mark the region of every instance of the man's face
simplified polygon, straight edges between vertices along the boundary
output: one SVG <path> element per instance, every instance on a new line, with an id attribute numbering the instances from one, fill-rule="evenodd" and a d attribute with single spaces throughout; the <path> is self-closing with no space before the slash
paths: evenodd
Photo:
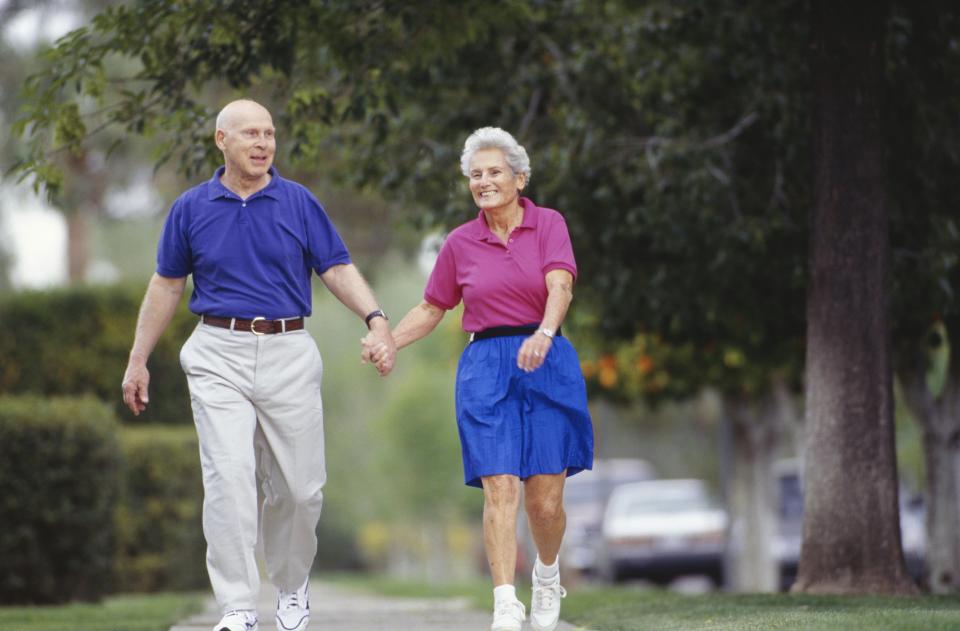
<path id="1" fill-rule="evenodd" d="M 223 153 L 228 170 L 233 170 L 244 179 L 259 179 L 268 172 L 273 162 L 276 148 L 275 131 L 270 114 L 267 110 L 253 103 L 239 104 L 233 109 L 222 127 L 217 129 L 216 136 L 217 145 Z"/>

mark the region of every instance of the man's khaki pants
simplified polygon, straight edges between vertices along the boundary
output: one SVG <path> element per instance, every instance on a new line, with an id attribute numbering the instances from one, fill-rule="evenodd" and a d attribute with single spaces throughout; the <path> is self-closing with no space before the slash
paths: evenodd
<path id="1" fill-rule="evenodd" d="M 268 578 L 276 587 L 290 592 L 300 587 L 309 575 L 317 547 L 315 528 L 322 508 L 322 488 L 326 480 L 321 392 L 322 361 L 316 343 L 306 330 L 263 335 L 200 324 L 183 346 L 180 357 L 188 382 L 199 443 L 204 488 L 203 529 L 207 544 L 207 566 L 214 594 L 222 611 L 256 608 L 260 582 L 255 552 L 258 534 L 258 481 L 264 498 L 259 524 Z"/>

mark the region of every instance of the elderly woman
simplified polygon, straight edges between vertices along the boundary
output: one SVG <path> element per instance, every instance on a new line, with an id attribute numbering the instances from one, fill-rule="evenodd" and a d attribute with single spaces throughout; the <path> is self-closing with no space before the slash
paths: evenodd
<path id="1" fill-rule="evenodd" d="M 558 554 L 566 525 L 562 500 L 565 477 L 592 466 L 593 438 L 591 421 L 587 410 L 585 386 L 576 352 L 559 329 L 569 307 L 577 269 L 565 220 L 557 211 L 540 207 L 519 194 L 529 182 L 531 170 L 525 149 L 506 131 L 485 126 L 467 138 L 460 164 L 479 212 L 476 218 L 454 229 L 446 239 L 426 286 L 423 301 L 408 312 L 392 332 L 399 349 L 429 334 L 448 311 L 464 301 L 463 328 L 472 335 L 460 361 L 456 379 L 456 413 L 461 442 L 466 484 L 484 489 L 483 540 L 494 585 L 494 611 L 492 631 L 520 631 L 526 608 L 516 597 L 514 579 L 517 553 L 516 528 L 522 481 L 525 508 L 538 553 L 533 572 L 531 624 L 537 631 L 551 631 L 557 626 L 564 590 L 560 584 Z M 378 364 L 387 353 L 368 342 L 364 358 Z"/>

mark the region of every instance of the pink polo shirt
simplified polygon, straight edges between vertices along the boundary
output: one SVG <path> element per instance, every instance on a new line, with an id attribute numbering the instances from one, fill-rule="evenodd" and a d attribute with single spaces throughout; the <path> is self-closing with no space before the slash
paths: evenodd
<path id="1" fill-rule="evenodd" d="M 526 197 L 519 200 L 524 210 L 523 222 L 510 235 L 507 243 L 503 243 L 488 227 L 482 210 L 477 218 L 454 229 L 445 240 L 424 292 L 424 300 L 433 305 L 448 311 L 464 301 L 463 330 L 473 332 L 496 326 L 512 326 L 538 323 L 542 320 L 548 293 L 544 276 L 553 269 L 566 269 L 576 278 L 577 270 L 568 230 L 562 215 L 554 210 L 537 206 Z"/>

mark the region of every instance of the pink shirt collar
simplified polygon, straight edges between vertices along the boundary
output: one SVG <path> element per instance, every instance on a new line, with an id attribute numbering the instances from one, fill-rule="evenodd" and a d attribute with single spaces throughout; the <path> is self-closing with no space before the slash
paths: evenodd
<path id="1" fill-rule="evenodd" d="M 518 200 L 524 211 L 523 222 L 515 229 L 535 229 L 537 225 L 539 216 L 539 208 L 529 199 L 521 196 Z M 483 211 L 479 209 L 477 218 L 474 223 L 474 229 L 472 233 L 475 239 L 501 243 L 498 237 L 494 235 L 488 226 Z"/>

